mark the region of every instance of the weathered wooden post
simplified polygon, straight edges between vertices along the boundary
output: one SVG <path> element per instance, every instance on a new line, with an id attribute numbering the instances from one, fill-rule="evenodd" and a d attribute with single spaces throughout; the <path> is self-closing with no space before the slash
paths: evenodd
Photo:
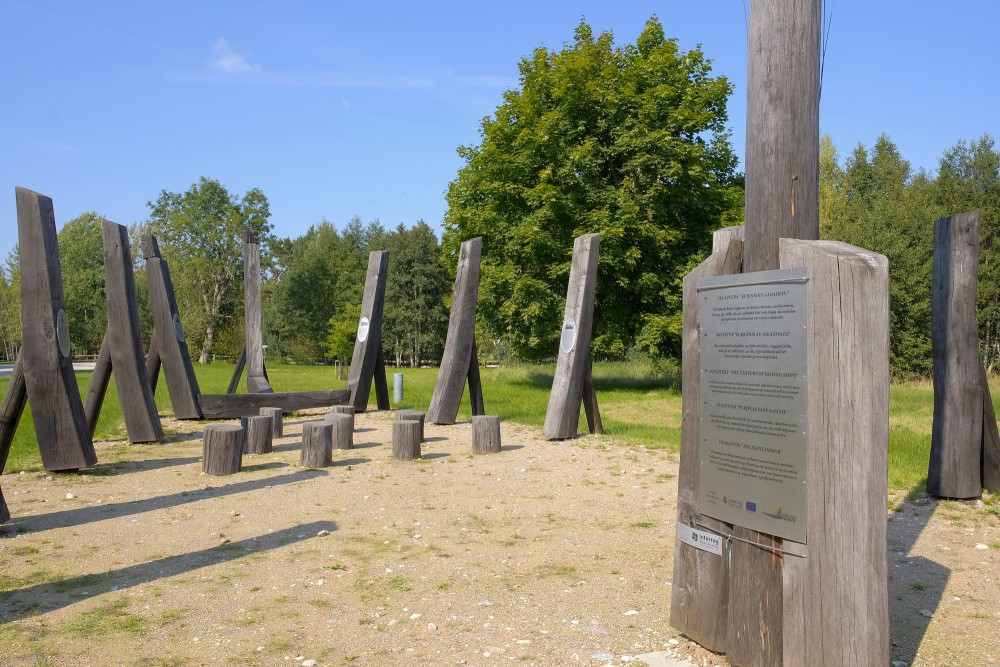
<path id="1" fill-rule="evenodd" d="M 283 437 L 283 412 L 281 408 L 275 407 L 261 407 L 259 411 L 260 415 L 269 416 L 272 420 L 272 440 Z"/>
<path id="2" fill-rule="evenodd" d="M 384 365 L 381 348 L 381 330 L 389 255 L 388 251 L 374 251 L 370 253 L 358 330 L 347 386 L 351 393 L 350 403 L 358 413 L 366 411 L 372 382 L 375 381 L 377 406 L 379 410 L 386 410 L 390 408 Z"/>
<path id="3" fill-rule="evenodd" d="M 976 312 L 979 254 L 980 211 L 976 210 L 939 220 L 935 224 L 931 306 L 934 401 L 931 454 L 928 471 L 927 490 L 930 495 L 947 498 L 973 498 L 981 496 L 983 488 L 1000 492 L 1000 455 L 995 435 L 997 428 L 988 384 L 980 356 Z"/>
<path id="4" fill-rule="evenodd" d="M 273 393 L 268 379 L 264 362 L 262 335 L 262 316 L 260 292 L 260 248 L 259 233 L 247 229 L 244 234 L 243 254 L 244 262 L 244 330 L 245 334 L 244 345 L 239 358 L 227 393 L 234 393 L 237 387 L 245 365 L 247 374 L 247 393 Z"/>
<path id="5" fill-rule="evenodd" d="M 117 391 L 125 423 L 129 441 L 135 443 L 161 441 L 164 435 L 157 411 L 151 383 L 147 371 L 141 340 L 135 283 L 127 227 L 105 220 L 102 224 L 108 323 L 84 407 L 92 438 L 94 434 L 111 373 L 115 375 Z"/>
<path id="6" fill-rule="evenodd" d="M 320 422 L 310 422 L 303 425 L 302 438 L 302 443 L 300 451 L 300 466 L 311 468 L 329 467 L 332 463 L 332 449 L 333 425 Z"/>
<path id="7" fill-rule="evenodd" d="M 152 235 L 144 235 L 142 242 L 142 249 L 146 260 L 147 278 L 151 312 L 154 324 L 147 360 L 147 374 L 154 391 L 161 364 L 165 375 L 175 419 L 202 419 L 202 413 L 198 399 L 200 391 L 192 365 L 167 263 L 162 259 L 156 238 Z"/>
<path id="8" fill-rule="evenodd" d="M 328 413 L 324 418 L 324 423 L 331 425 L 332 429 L 331 439 L 332 443 L 332 448 L 338 450 L 349 450 L 353 449 L 354 415 L 342 413 Z"/>
<path id="9" fill-rule="evenodd" d="M 417 421 L 420 425 L 420 438 L 421 442 L 425 441 L 425 413 L 417 410 L 400 409 L 395 412 L 395 421 L 408 420 Z"/>
<path id="10" fill-rule="evenodd" d="M 480 454 L 499 453 L 501 449 L 500 416 L 477 415 L 473 417 L 472 422 L 473 431 L 472 444 L 472 450 L 473 454 Z"/>
<path id="11" fill-rule="evenodd" d="M 202 470 L 207 474 L 221 476 L 233 474 L 240 471 L 245 441 L 245 433 L 242 426 L 233 424 L 210 424 L 204 429 L 203 440 L 203 449 Z"/>
<path id="12" fill-rule="evenodd" d="M 97 460 L 74 373 L 68 327 L 65 310 L 52 199 L 23 188 L 16 188 L 21 272 L 22 364 L 27 400 L 32 404 L 32 415 L 44 467 L 49 471 L 72 470 L 93 465 Z M 19 413 L 23 407 L 12 406 L 11 412 Z"/>
<path id="13" fill-rule="evenodd" d="M 464 387 L 468 379 L 471 406 L 473 415 L 484 414 L 483 399 L 475 334 L 482 241 L 480 236 L 461 243 L 446 343 L 435 388 L 427 414 L 427 419 L 434 424 L 455 424 Z"/>
<path id="14" fill-rule="evenodd" d="M 421 458 L 421 443 L 420 422 L 413 420 L 395 420 L 392 427 L 392 448 L 394 459 L 402 461 L 409 461 Z"/>
<path id="15" fill-rule="evenodd" d="M 4 470 L 18 422 L 19 422 L 27 401 L 21 357 L 19 353 L 10 377 L 0 408 L 0 474 Z M 0 525 L 10 519 L 10 515 L 0 489 Z"/>
<path id="16" fill-rule="evenodd" d="M 3 496 L 2 489 L 0 489 L 0 524 L 4 523 L 10 519 L 10 513 Z"/>
<path id="17" fill-rule="evenodd" d="M 572 438 L 577 435 L 580 407 L 583 401 L 591 434 L 602 432 L 596 394 L 593 387 L 590 348 L 600 243 L 600 234 L 586 234 L 575 239 L 564 317 L 554 379 L 543 429 L 545 436 L 554 439 Z"/>
<path id="18" fill-rule="evenodd" d="M 269 415 L 248 415 L 241 417 L 241 425 L 245 433 L 243 453 L 252 454 L 265 454 L 273 451 L 273 421 Z"/>

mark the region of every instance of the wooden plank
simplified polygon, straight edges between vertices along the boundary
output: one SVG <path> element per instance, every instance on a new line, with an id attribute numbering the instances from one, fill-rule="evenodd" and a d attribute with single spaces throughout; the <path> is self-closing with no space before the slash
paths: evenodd
<path id="1" fill-rule="evenodd" d="M 457 416 L 465 384 L 470 377 L 475 339 L 475 325 L 477 310 L 482 244 L 482 237 L 477 237 L 461 243 L 447 335 L 441 364 L 427 415 L 428 422 L 439 424 L 453 424 Z M 481 395 L 481 384 L 477 382 L 478 391 Z M 478 362 L 475 369 L 478 374 Z"/>
<path id="2" fill-rule="evenodd" d="M 110 344 L 110 354 L 116 387 L 129 441 L 133 443 L 162 441 L 164 437 L 146 367 L 141 338 L 135 283 L 128 231 L 125 226 L 104 220 L 102 225 L 108 322 L 106 338 Z"/>
<path id="3" fill-rule="evenodd" d="M 168 388 L 175 419 L 201 419 L 202 415 L 197 397 L 200 392 L 197 380 L 193 370 L 167 264 L 159 255 L 158 243 L 153 235 L 145 235 L 143 239 L 143 248 L 146 258 L 147 278 L 152 316 L 154 324 L 152 346 L 156 348 Z"/>
<path id="4" fill-rule="evenodd" d="M 585 376 L 590 360 L 590 346 L 600 244 L 600 234 L 587 234 L 579 237 L 575 240 L 564 315 L 564 337 L 566 327 L 572 325 L 574 329 L 575 341 L 570 349 L 565 349 L 561 341 L 557 363 L 543 430 L 544 435 L 553 439 L 571 438 L 577 435 L 580 410 L 583 397 Z"/>
<path id="5" fill-rule="evenodd" d="M 111 344 L 109 335 L 106 330 L 89 386 L 84 405 L 84 410 L 88 424 L 89 432 L 92 439 L 95 432 L 112 373 Z"/>
<path id="6" fill-rule="evenodd" d="M 244 259 L 244 314 L 245 344 L 247 363 L 247 393 L 268 393 L 273 391 L 269 384 L 264 368 L 264 356 L 262 338 L 262 318 L 260 288 L 260 253 L 259 236 L 257 232 L 247 230 L 244 235 L 243 255 Z"/>
<path id="7" fill-rule="evenodd" d="M 146 369 L 150 387 L 154 394 L 157 386 L 161 364 L 158 349 L 156 345 L 156 333 L 154 327 L 146 356 Z"/>
<path id="8" fill-rule="evenodd" d="M 750 5 L 747 99 L 745 221 L 746 219 L 744 272 L 778 269 L 778 238 L 818 239 L 819 231 L 818 213 L 819 115 L 821 3 L 816 0 L 754 0 Z"/>
<path id="9" fill-rule="evenodd" d="M 981 475 L 983 488 L 993 494 L 1000 493 L 1000 436 L 985 368 L 981 364 L 980 384 L 982 388 L 983 406 L 982 466 Z"/>
<path id="10" fill-rule="evenodd" d="M 97 462 L 74 372 L 65 309 L 52 199 L 23 188 L 16 188 L 21 276 L 22 359 L 26 389 L 44 467 L 51 471 L 81 469 Z"/>
<path id="11" fill-rule="evenodd" d="M 741 225 L 721 228 L 713 233 L 713 238 L 712 253 L 724 251 L 732 241 L 736 240 L 743 243 L 745 234 L 745 227 Z"/>
<path id="12" fill-rule="evenodd" d="M 350 403 L 358 413 L 366 411 L 377 359 L 381 348 L 381 328 L 389 255 L 388 251 L 375 251 L 370 253 L 359 323 L 359 335 L 363 329 L 360 323 L 367 320 L 367 334 L 358 336 L 353 354 L 347 386 L 351 393 Z"/>
<path id="13" fill-rule="evenodd" d="M 205 419 L 236 419 L 244 415 L 256 413 L 263 407 L 279 407 L 285 412 L 348 404 L 350 397 L 349 390 L 321 390 L 317 391 L 259 394 L 200 394 L 198 398 L 200 409 Z"/>
<path id="14" fill-rule="evenodd" d="M 373 375 L 373 381 L 375 386 L 376 400 L 377 406 L 379 410 L 388 410 L 391 408 L 387 383 L 383 352 L 380 344 L 379 346 L 375 368 Z"/>
<path id="15" fill-rule="evenodd" d="M 698 510 L 700 454 L 700 328 L 697 287 L 698 280 L 705 277 L 738 273 L 742 259 L 743 242 L 728 237 L 720 248 L 685 277 L 683 283 L 682 396 L 682 437 L 678 483 L 677 522 L 695 528 L 710 526 L 722 533 L 728 532 L 730 527 L 702 516 Z M 729 596 L 727 558 L 699 550 L 681 541 L 679 537 L 675 541 L 670 613 L 670 624 L 709 650 L 726 652 Z"/>
<path id="16" fill-rule="evenodd" d="M 981 462 L 983 439 L 983 400 L 980 382 L 981 366 L 976 315 L 980 217 L 978 210 L 938 220 L 935 224 L 932 280 L 931 325 L 934 395 L 931 451 L 926 489 L 930 495 L 947 498 L 977 498 L 982 493 Z"/>
<path id="17" fill-rule="evenodd" d="M 0 489 L 0 524 L 7 522 L 10 518 L 10 513 L 3 496 L 2 489 Z"/>
<path id="18" fill-rule="evenodd" d="M 730 528 L 735 539 L 730 544 L 731 565 L 729 569 L 727 635 L 726 654 L 731 664 L 749 667 L 778 667 L 784 664 L 782 636 L 783 566 L 784 560 L 774 552 L 756 545 L 761 544 L 780 549 L 783 540 L 735 525 Z"/>
<path id="19" fill-rule="evenodd" d="M 478 356 L 478 350 L 475 341 L 473 341 L 468 373 L 468 387 L 470 399 L 470 404 L 472 415 L 477 416 L 485 415 L 485 411 Z"/>
<path id="20" fill-rule="evenodd" d="M 27 402 L 27 397 L 21 355 L 19 351 L 0 406 L 0 475 L 5 467 L 17 426 L 22 416 L 24 408 Z"/>
<path id="21" fill-rule="evenodd" d="M 781 268 L 808 268 L 808 461 L 807 558 L 784 558 L 783 639 L 784 665 L 885 667 L 890 661 L 887 568 L 887 459 L 889 424 L 889 321 L 888 262 L 884 256 L 838 242 L 781 240 Z"/>
<path id="22" fill-rule="evenodd" d="M 589 430 L 591 434 L 599 434 L 603 433 L 603 426 L 593 378 L 592 363 L 588 358 L 588 364 L 584 380 L 583 402 Z"/>
<path id="23" fill-rule="evenodd" d="M 232 376 L 226 392 L 228 394 L 235 394 L 238 389 L 239 383 L 242 377 L 243 372 L 246 365 L 247 353 L 246 343 L 244 342 L 239 355 L 238 355 L 233 374 Z"/>

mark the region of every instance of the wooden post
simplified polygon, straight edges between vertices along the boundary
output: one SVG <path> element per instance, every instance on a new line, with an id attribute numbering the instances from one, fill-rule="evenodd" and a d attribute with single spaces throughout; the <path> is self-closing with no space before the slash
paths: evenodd
<path id="1" fill-rule="evenodd" d="M 555 375 L 543 429 L 543 433 L 552 440 L 576 437 L 587 372 L 590 370 L 590 346 L 599 254 L 600 234 L 588 234 L 578 237 L 575 241 L 560 344 Z M 592 403 L 596 407 L 596 394 Z"/>
<path id="2" fill-rule="evenodd" d="M 235 363 L 234 371 L 226 392 L 228 394 L 234 394 L 237 392 L 242 375 L 246 365 L 247 355 L 247 349 L 245 341 Z"/>
<path id="3" fill-rule="evenodd" d="M 259 414 L 271 417 L 272 421 L 272 439 L 277 439 L 283 437 L 283 410 L 279 407 L 260 407 Z"/>
<path id="4" fill-rule="evenodd" d="M 389 255 L 388 251 L 375 251 L 370 253 L 357 337 L 351 364 L 347 386 L 351 393 L 350 403 L 358 413 L 366 411 L 371 385 L 381 354 L 381 329 Z M 385 390 L 384 363 L 381 367 L 382 386 Z M 388 409 L 388 392 L 385 391 L 386 404 L 384 409 Z"/>
<path id="5" fill-rule="evenodd" d="M 353 405 L 336 405 L 331 407 L 329 412 L 336 413 L 344 414 L 348 414 L 354 416 L 356 412 Z"/>
<path id="6" fill-rule="evenodd" d="M 52 199 L 23 188 L 16 188 L 21 276 L 22 361 L 27 397 L 31 405 L 36 435 L 45 469 L 51 471 L 79 469 L 92 465 L 97 461 L 74 372 L 65 310 Z"/>
<path id="7" fill-rule="evenodd" d="M 162 259 L 155 236 L 144 235 L 142 247 L 146 261 L 147 279 L 152 317 L 154 325 L 150 348 L 156 350 L 155 359 L 151 353 L 147 359 L 147 373 L 151 379 L 158 374 L 150 368 L 162 364 L 175 418 L 180 419 L 202 419 L 202 414 L 198 400 L 200 390 L 193 369 L 167 263 Z"/>
<path id="8" fill-rule="evenodd" d="M 273 451 L 273 423 L 270 416 L 260 415 L 241 416 L 241 425 L 245 432 L 243 453 L 252 454 L 265 454 Z"/>
<path id="9" fill-rule="evenodd" d="M 976 210 L 939 220 L 935 224 L 932 282 L 931 323 L 934 390 L 934 406 L 931 453 L 926 490 L 930 495 L 947 498 L 976 498 L 982 494 L 985 457 L 984 443 L 989 432 L 996 430 L 995 416 L 991 425 L 986 424 L 985 404 L 990 399 L 980 356 L 976 312 L 979 252 L 980 211 Z"/>
<path id="10" fill-rule="evenodd" d="M 475 342 L 475 334 L 482 240 L 480 236 L 461 243 L 448 330 L 442 360 L 427 416 L 433 424 L 451 424 L 455 423 L 465 384 L 468 378 L 473 415 L 482 413 L 482 393 Z"/>
<path id="11" fill-rule="evenodd" d="M 420 425 L 420 438 L 421 442 L 425 441 L 425 414 L 417 410 L 401 409 L 396 411 L 395 418 L 397 421 L 404 420 L 408 420 L 417 421 Z"/>
<path id="12" fill-rule="evenodd" d="M 394 458 L 401 461 L 410 461 L 421 457 L 421 445 L 420 422 L 413 420 L 395 420 L 392 427 L 392 445 Z"/>
<path id="13" fill-rule="evenodd" d="M 87 421 L 91 438 L 94 436 L 103 404 L 110 381 L 112 371 L 111 344 L 108 332 L 105 333 L 92 375 L 84 405 L 84 410 Z"/>
<path id="14" fill-rule="evenodd" d="M 327 413 L 323 422 L 332 426 L 332 448 L 338 450 L 349 450 L 353 448 L 354 415 L 339 413 Z"/>
<path id="15" fill-rule="evenodd" d="M 19 353 L 7 385 L 0 408 L 0 475 L 3 472 L 11 447 L 16 428 L 21 418 L 27 399 L 21 354 Z"/>
<path id="16" fill-rule="evenodd" d="M 587 368 L 584 378 L 583 399 L 585 414 L 588 424 L 588 428 L 591 433 L 599 434 L 603 433 L 603 426 L 596 394 L 596 390 L 593 377 L 592 364 L 589 358 Z"/>
<path id="17" fill-rule="evenodd" d="M 683 284 L 682 392 L 682 438 L 678 482 L 677 523 L 696 528 L 700 525 L 712 527 L 721 534 L 728 532 L 730 526 L 701 515 L 698 509 L 699 488 L 701 403 L 700 394 L 700 335 L 697 284 L 701 278 L 737 273 L 742 261 L 743 241 L 726 236 L 712 255 L 684 277 Z M 670 624 L 706 648 L 716 652 L 726 652 L 729 595 L 727 559 L 696 548 L 682 541 L 678 532 L 674 550 L 674 567 L 671 592 Z"/>
<path id="18" fill-rule="evenodd" d="M 208 474 L 222 476 L 236 473 L 241 469 L 242 457 L 245 440 L 245 432 L 241 426 L 233 424 L 210 424 L 204 429 L 202 471 Z"/>
<path id="19" fill-rule="evenodd" d="M 390 402 L 383 353 L 380 344 L 373 375 L 376 397 L 376 405 L 379 410 L 390 410 Z"/>
<path id="20" fill-rule="evenodd" d="M 162 441 L 164 435 L 157 411 L 151 384 L 147 373 L 141 339 L 135 282 L 127 227 L 105 220 L 102 224 L 108 323 L 106 341 L 109 345 L 111 364 L 129 441 L 133 443 Z"/>
<path id="21" fill-rule="evenodd" d="M 499 453 L 501 449 L 500 416 L 493 416 L 477 415 L 472 418 L 473 435 L 472 440 L 472 450 L 473 454 L 480 454 Z"/>
<path id="22" fill-rule="evenodd" d="M 310 422 L 303 425 L 302 442 L 300 453 L 300 467 L 317 468 L 327 467 L 332 464 L 332 425 L 319 422 Z"/>
<path id="23" fill-rule="evenodd" d="M 10 518 L 10 513 L 3 496 L 2 489 L 0 489 L 0 524 L 7 522 Z"/>
<path id="24" fill-rule="evenodd" d="M 983 413 L 984 425 L 982 443 L 982 487 L 993 494 L 1000 493 L 1000 438 L 985 367 L 981 366 L 982 370 L 980 380 L 983 391 Z"/>
<path id="25" fill-rule="evenodd" d="M 778 269 L 778 238 L 818 239 L 819 231 L 818 197 L 821 4 L 818 0 L 753 0 L 750 5 L 747 99 L 745 233 L 744 272 Z"/>
<path id="26" fill-rule="evenodd" d="M 269 393 L 273 391 L 266 377 L 262 339 L 262 318 L 260 288 L 260 253 L 259 236 L 257 232 L 247 230 L 244 235 L 244 296 L 245 344 L 247 364 L 247 393 Z"/>

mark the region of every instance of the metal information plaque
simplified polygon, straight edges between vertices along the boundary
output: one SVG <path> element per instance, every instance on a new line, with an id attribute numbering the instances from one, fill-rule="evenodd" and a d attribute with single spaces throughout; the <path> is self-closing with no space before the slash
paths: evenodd
<path id="1" fill-rule="evenodd" d="M 803 268 L 704 278 L 698 282 L 701 386 L 699 511 L 703 514 L 739 526 L 802 543 L 806 543 L 807 467 L 807 277 Z"/>

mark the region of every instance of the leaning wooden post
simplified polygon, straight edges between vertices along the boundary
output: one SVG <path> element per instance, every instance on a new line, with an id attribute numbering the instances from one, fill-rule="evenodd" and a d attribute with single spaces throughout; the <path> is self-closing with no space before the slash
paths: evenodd
<path id="1" fill-rule="evenodd" d="M 17 425 L 22 415 L 27 399 L 21 356 L 19 353 L 9 380 L 0 409 L 0 475 L 3 472 L 10 450 Z M 0 491 L 0 525 L 11 518 L 1 490 Z"/>
<path id="2" fill-rule="evenodd" d="M 198 398 L 200 391 L 190 358 L 185 335 L 178 310 L 168 265 L 162 258 L 155 235 L 144 235 L 142 245 L 143 252 L 146 260 L 147 278 L 151 309 L 154 326 L 147 364 L 147 372 L 150 378 L 156 375 L 155 369 L 161 364 L 166 381 L 175 418 L 180 419 L 202 419 Z"/>
<path id="3" fill-rule="evenodd" d="M 475 339 L 475 335 L 482 240 L 480 236 L 461 243 L 445 348 L 434 391 L 426 418 L 434 424 L 453 424 L 456 420 L 464 388 L 468 379 L 473 415 L 482 414 L 483 401 Z"/>
<path id="4" fill-rule="evenodd" d="M 981 496 L 993 447 L 985 446 L 988 433 L 996 431 L 996 423 L 988 424 L 985 419 L 992 416 L 992 405 L 988 415 L 984 409 L 990 399 L 980 356 L 976 311 L 979 256 L 980 211 L 976 210 L 939 220 L 935 223 L 931 313 L 934 401 L 931 454 L 928 471 L 927 490 L 930 495 L 948 498 L 974 498 Z"/>
<path id="5" fill-rule="evenodd" d="M 248 393 L 273 393 L 268 381 L 264 364 L 262 336 L 262 320 L 260 286 L 260 245 L 258 232 L 247 230 L 244 236 L 244 306 L 247 389 Z"/>
<path id="6" fill-rule="evenodd" d="M 778 239 L 783 238 L 817 239 L 819 234 L 818 194 L 821 3 L 817 0 L 753 0 L 750 9 L 747 97 L 745 231 L 744 272 L 778 269 Z"/>
<path id="7" fill-rule="evenodd" d="M 4 523 L 10 519 L 10 513 L 3 496 L 2 489 L 0 489 L 0 524 Z"/>
<path id="8" fill-rule="evenodd" d="M 385 388 L 384 365 L 379 364 L 381 357 L 381 330 L 389 255 L 389 251 L 374 251 L 370 253 L 357 337 L 351 364 L 347 387 L 351 393 L 350 403 L 359 414 L 367 409 L 368 400 L 374 375 L 381 373 L 381 386 Z M 383 406 L 381 392 L 377 396 L 379 410 L 389 409 L 387 390 Z"/>
<path id="9" fill-rule="evenodd" d="M 84 401 L 84 410 L 87 421 L 91 438 L 94 436 L 112 373 L 111 346 L 110 336 L 106 332 L 92 373 L 87 395 Z M 151 391 L 155 391 L 151 384 Z"/>
<path id="10" fill-rule="evenodd" d="M 550 438 L 559 439 L 576 437 L 587 372 L 591 369 L 590 346 L 599 254 L 600 234 L 588 234 L 579 237 L 575 240 L 563 323 L 556 369 L 543 429 L 543 433 Z M 596 410 L 596 394 L 587 398 Z"/>
<path id="11" fill-rule="evenodd" d="M 97 462 L 73 368 L 68 326 L 65 310 L 52 199 L 23 188 L 16 188 L 21 276 L 22 359 L 27 397 L 32 406 L 33 421 L 44 467 L 51 471 L 80 469 Z"/>

